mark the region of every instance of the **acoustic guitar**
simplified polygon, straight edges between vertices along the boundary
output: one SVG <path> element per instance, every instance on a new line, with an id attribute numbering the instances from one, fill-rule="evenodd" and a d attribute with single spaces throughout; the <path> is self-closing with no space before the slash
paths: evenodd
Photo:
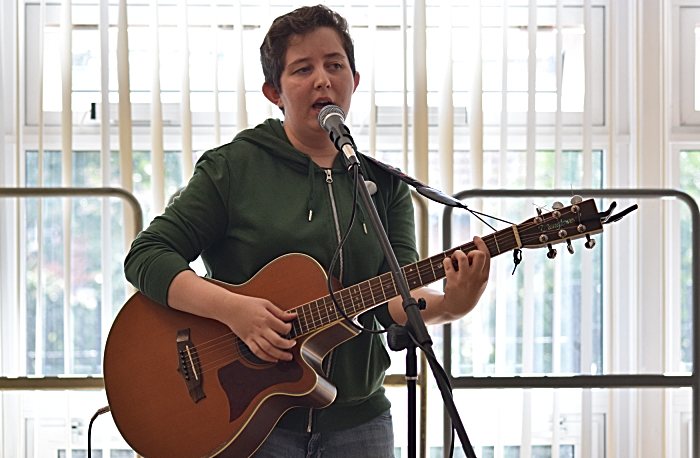
<path id="1" fill-rule="evenodd" d="M 231 285 L 212 280 L 215 284 L 239 294 L 268 299 L 283 310 L 297 312 L 289 337 L 298 340 L 290 362 L 269 363 L 256 358 L 241 340 L 220 322 L 167 308 L 138 293 L 131 297 L 116 317 L 107 340 L 104 357 L 104 378 L 107 396 L 114 420 L 122 436 L 136 452 L 147 458 L 249 457 L 260 446 L 284 412 L 293 407 L 322 408 L 332 404 L 337 390 L 325 377 L 321 367 L 322 359 L 335 347 L 358 334 L 336 309 L 328 293 L 326 272 L 314 259 L 301 254 L 289 254 L 273 261 L 243 285 Z M 603 231 L 602 222 L 611 212 L 599 213 L 592 198 L 536 217 L 483 237 L 492 257 L 520 248 L 549 246 L 550 258 L 554 250 L 550 245 L 585 236 L 587 248 L 595 243 L 589 236 Z M 391 273 L 385 274 L 337 291 L 335 296 L 350 318 L 398 296 Z M 402 268 L 410 288 L 415 289 L 444 278 L 443 260 L 458 250 L 468 252 L 476 248 L 471 242 Z"/>

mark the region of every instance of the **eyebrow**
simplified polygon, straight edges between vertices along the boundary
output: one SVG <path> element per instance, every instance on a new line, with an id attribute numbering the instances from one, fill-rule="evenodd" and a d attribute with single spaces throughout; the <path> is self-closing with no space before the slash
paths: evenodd
<path id="1" fill-rule="evenodd" d="M 323 56 L 325 59 L 338 57 L 345 58 L 346 58 L 345 54 L 338 52 L 333 52 L 335 53 L 330 53 Z M 311 59 L 307 57 L 303 58 L 301 58 L 294 61 L 288 64 L 286 67 L 288 67 L 302 63 L 310 61 Z"/>

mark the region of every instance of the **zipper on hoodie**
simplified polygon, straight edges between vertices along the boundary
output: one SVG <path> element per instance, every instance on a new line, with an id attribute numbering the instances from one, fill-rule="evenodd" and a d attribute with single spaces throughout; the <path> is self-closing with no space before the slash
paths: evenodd
<path id="1" fill-rule="evenodd" d="M 326 176 L 326 182 L 328 187 L 333 216 L 334 220 L 337 239 L 339 244 L 341 242 L 342 238 L 339 220 L 333 192 L 333 180 L 331 172 L 331 169 L 324 169 Z M 343 253 L 341 247 L 339 259 L 340 263 L 340 272 L 339 279 L 342 284 L 343 272 Z"/>
<path id="2" fill-rule="evenodd" d="M 342 240 L 342 238 L 337 210 L 335 202 L 332 184 L 333 184 L 331 169 L 324 169 L 326 176 L 326 182 L 328 187 L 332 210 L 338 243 Z M 328 354 L 324 371 L 327 377 L 330 377 L 330 370 L 334 349 Z M 313 412 L 313 408 L 309 409 L 309 414 L 307 428 L 307 432 L 311 434 L 312 428 Z M 343 259 L 342 248 L 340 251 L 340 279 L 342 282 L 343 270 Z"/>

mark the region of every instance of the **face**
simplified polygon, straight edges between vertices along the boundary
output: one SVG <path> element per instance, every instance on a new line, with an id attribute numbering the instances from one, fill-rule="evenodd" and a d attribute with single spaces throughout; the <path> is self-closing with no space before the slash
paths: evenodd
<path id="1" fill-rule="evenodd" d="M 315 141 L 323 134 L 327 139 L 327 134 L 318 124 L 317 118 L 320 111 L 325 105 L 332 104 L 339 106 L 347 113 L 350 107 L 351 97 L 359 82 L 359 73 L 353 74 L 339 36 L 335 30 L 327 27 L 322 27 L 303 36 L 292 36 L 286 54 L 283 72 L 280 79 L 281 93 L 269 85 L 263 85 L 263 92 L 271 102 L 284 109 L 284 128 L 293 144 L 299 143 L 304 144 L 306 140 Z"/>

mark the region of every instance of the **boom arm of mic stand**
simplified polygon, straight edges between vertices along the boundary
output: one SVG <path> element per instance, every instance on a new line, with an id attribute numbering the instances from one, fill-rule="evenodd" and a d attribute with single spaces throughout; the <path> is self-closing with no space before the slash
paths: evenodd
<path id="1" fill-rule="evenodd" d="M 406 326 L 414 336 L 427 357 L 449 414 L 468 458 L 476 458 L 476 456 L 453 400 L 450 387 L 445 378 L 438 375 L 438 370 L 435 366 L 437 360 L 432 349 L 432 341 L 420 313 L 418 302 L 411 296 L 409 287 L 399 265 L 388 238 L 363 179 L 359 179 L 358 190 L 369 216 L 390 267 L 396 286 L 403 300 L 403 307 L 408 319 Z M 360 164 L 353 150 L 351 157 L 343 146 L 343 150 L 350 165 L 349 169 L 352 173 L 353 167 L 357 167 L 359 175 L 363 178 Z"/>

